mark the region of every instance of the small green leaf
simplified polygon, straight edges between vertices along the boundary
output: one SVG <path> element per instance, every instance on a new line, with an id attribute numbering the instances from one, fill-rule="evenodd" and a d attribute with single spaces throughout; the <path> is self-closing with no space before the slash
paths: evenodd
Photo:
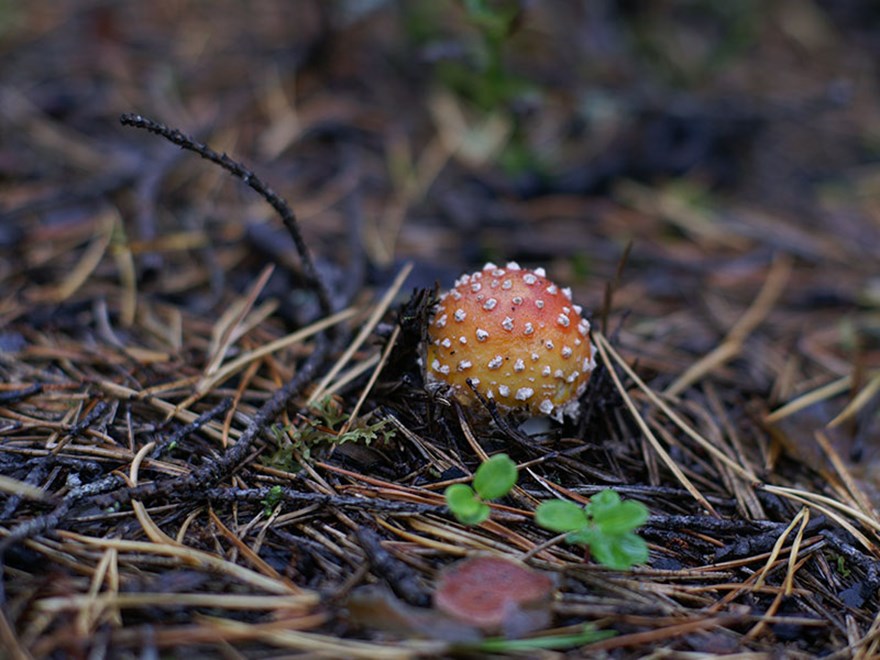
<path id="1" fill-rule="evenodd" d="M 281 502 L 283 495 L 282 487 L 279 485 L 275 485 L 271 487 L 266 496 L 261 502 L 264 507 L 264 514 L 266 517 L 270 517 L 276 507 Z"/>
<path id="2" fill-rule="evenodd" d="M 477 506 L 475 510 L 464 513 L 453 512 L 457 520 L 463 524 L 473 526 L 479 525 L 490 517 L 490 507 L 482 502 L 477 502 Z"/>
<path id="3" fill-rule="evenodd" d="M 597 532 L 594 526 L 588 526 L 568 534 L 565 539 L 567 543 L 585 545 L 591 545 L 593 542 L 594 536 Z"/>
<path id="4" fill-rule="evenodd" d="M 507 495 L 517 481 L 517 471 L 515 462 L 505 454 L 497 454 L 486 461 L 477 469 L 473 482 L 473 487 L 483 500 L 496 499 Z"/>
<path id="5" fill-rule="evenodd" d="M 633 532 L 627 532 L 621 536 L 619 547 L 626 555 L 632 564 L 643 564 L 647 562 L 649 558 L 649 553 L 646 541 L 640 536 Z"/>
<path id="6" fill-rule="evenodd" d="M 445 495 L 448 508 L 459 522 L 468 525 L 475 525 L 479 524 L 488 518 L 490 513 L 490 508 L 478 499 L 472 488 L 465 484 L 455 484 L 446 488 Z"/>
<path id="7" fill-rule="evenodd" d="M 447 505 L 451 511 L 464 513 L 475 511 L 480 503 L 471 487 L 465 484 L 455 484 L 448 487 L 444 493 Z"/>
<path id="8" fill-rule="evenodd" d="M 642 503 L 632 500 L 627 500 L 619 503 L 615 508 L 604 511 L 602 517 L 594 517 L 594 523 L 603 533 L 612 534 L 620 534 L 631 531 L 644 524 L 648 517 L 648 509 Z"/>
<path id="9" fill-rule="evenodd" d="M 613 511 L 621 502 L 620 496 L 615 490 L 607 489 L 597 493 L 590 498 L 590 502 L 585 507 L 588 516 L 593 520 L 605 518 L 609 511 Z"/>
<path id="10" fill-rule="evenodd" d="M 597 533 L 596 529 L 592 524 L 575 531 L 565 537 L 565 542 L 577 545 L 592 545 Z"/>
<path id="11" fill-rule="evenodd" d="M 535 519 L 538 525 L 551 531 L 564 532 L 580 530 L 586 526 L 588 522 L 584 509 L 576 504 L 566 500 L 558 499 L 542 502 L 535 511 Z"/>
<path id="12" fill-rule="evenodd" d="M 624 534 L 616 535 L 594 534 L 590 544 L 590 550 L 593 556 L 600 564 L 616 570 L 629 570 L 634 564 L 647 562 L 648 556 L 648 551 L 646 542 L 632 531 Z"/>

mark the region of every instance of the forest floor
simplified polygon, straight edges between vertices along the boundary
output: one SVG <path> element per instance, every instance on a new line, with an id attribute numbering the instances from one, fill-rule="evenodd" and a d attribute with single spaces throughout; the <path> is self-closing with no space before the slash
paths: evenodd
<path id="1" fill-rule="evenodd" d="M 6 657 L 547 657 L 879 657 L 880 632 L 880 10 L 864 2 L 437 3 L 193 0 L 153 3 L 40 0 L 0 4 L 0 643 Z M 419 358 L 433 295 L 488 261 L 543 268 L 589 312 L 598 359 L 577 415 L 530 438 L 517 413 L 468 410 L 424 384 Z M 583 504 L 608 487 L 647 506 L 647 563 L 613 571 L 533 521 L 538 503 L 558 497 Z M 552 594 L 493 629 L 455 618 L 432 604 L 440 579 L 467 557 L 511 558 L 552 579 Z M 447 509 L 443 492 L 501 452 L 518 465 L 518 484 L 479 526 L 463 526 Z M 136 113 L 178 130 L 243 164 L 245 181 L 154 134 L 119 123 L 122 113 Z M 285 223 L 255 190 L 263 180 L 296 214 Z"/>

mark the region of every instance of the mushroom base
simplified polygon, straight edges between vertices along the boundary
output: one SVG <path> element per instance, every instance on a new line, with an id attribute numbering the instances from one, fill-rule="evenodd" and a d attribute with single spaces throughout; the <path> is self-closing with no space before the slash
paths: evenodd
<path id="1" fill-rule="evenodd" d="M 567 417 L 573 420 L 577 418 L 580 413 L 580 403 L 579 398 L 586 389 L 587 380 L 584 380 L 579 386 L 575 395 L 563 404 L 559 405 L 554 404 L 551 409 L 536 407 L 526 402 L 513 400 L 509 397 L 499 397 L 491 390 L 486 391 L 478 387 L 478 392 L 488 400 L 492 401 L 498 410 L 507 413 L 521 413 L 526 417 L 548 417 L 560 423 Z M 426 375 L 425 387 L 432 393 L 445 394 L 453 398 L 464 407 L 473 411 L 482 407 L 480 402 L 466 382 L 464 385 L 450 383 L 435 377 L 428 371 Z"/>

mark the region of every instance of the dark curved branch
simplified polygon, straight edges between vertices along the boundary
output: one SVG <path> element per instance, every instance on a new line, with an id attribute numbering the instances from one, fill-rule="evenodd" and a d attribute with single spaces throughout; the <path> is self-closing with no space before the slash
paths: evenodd
<path id="1" fill-rule="evenodd" d="M 326 316 L 332 314 L 332 306 L 328 288 L 318 274 L 309 250 L 301 233 L 297 219 L 287 202 L 251 171 L 224 153 L 218 153 L 206 145 L 175 129 L 137 114 L 127 113 L 120 116 L 120 121 L 123 125 L 141 128 L 158 135 L 184 149 L 189 150 L 218 165 L 240 179 L 269 203 L 278 214 L 294 242 L 302 264 L 303 272 L 306 278 L 315 289 L 322 314 Z"/>

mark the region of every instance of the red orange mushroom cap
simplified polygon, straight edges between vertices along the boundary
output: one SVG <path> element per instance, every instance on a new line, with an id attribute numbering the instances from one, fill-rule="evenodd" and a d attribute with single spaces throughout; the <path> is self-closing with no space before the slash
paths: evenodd
<path id="1" fill-rule="evenodd" d="M 524 409 L 561 420 L 564 415 L 577 415 L 577 399 L 583 392 L 595 363 L 589 335 L 590 326 L 579 306 L 572 303 L 570 290 L 559 287 L 547 278 L 544 269 L 528 270 L 512 261 L 502 268 L 488 262 L 481 271 L 459 277 L 452 289 L 441 296 L 429 323 L 426 370 L 428 384 L 451 386 L 457 398 L 465 404 L 473 404 L 473 396 L 466 379 L 471 379 L 478 391 L 505 409 Z"/>

